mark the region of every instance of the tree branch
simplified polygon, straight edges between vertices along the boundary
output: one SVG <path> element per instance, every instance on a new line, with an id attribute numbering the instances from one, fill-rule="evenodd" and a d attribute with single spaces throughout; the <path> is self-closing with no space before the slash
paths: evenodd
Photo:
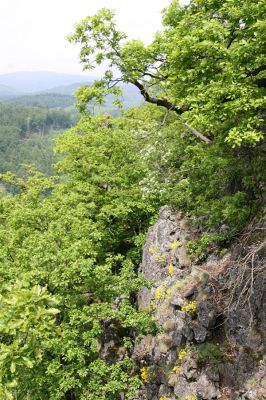
<path id="1" fill-rule="evenodd" d="M 140 91 L 145 100 L 149 103 L 164 107 L 165 108 L 170 111 L 174 111 L 176 113 L 180 116 L 186 111 L 190 110 L 189 106 L 185 105 L 180 108 L 177 108 L 175 104 L 171 102 L 164 98 L 161 99 L 150 96 L 148 92 L 145 88 L 143 84 L 136 80 L 132 82 Z M 181 121 L 181 122 L 191 133 L 202 141 L 207 144 L 211 144 L 211 140 L 209 139 L 187 123 Z"/>
<path id="2" fill-rule="evenodd" d="M 149 72 L 144 72 L 142 76 L 148 76 L 154 79 L 163 80 L 165 80 L 169 77 L 167 76 L 157 76 Z"/>
<path id="3" fill-rule="evenodd" d="M 211 140 L 209 139 L 194 128 L 188 124 L 189 123 L 183 122 L 181 121 L 182 124 L 195 136 L 207 144 L 210 144 L 211 142 Z"/>
<path id="4" fill-rule="evenodd" d="M 143 84 L 136 80 L 131 83 L 133 84 L 139 89 L 141 94 L 147 102 L 160 106 L 164 107 L 171 110 L 175 112 L 179 115 L 182 115 L 184 112 L 189 110 L 189 107 L 185 105 L 180 108 L 178 108 L 172 103 L 166 99 L 164 98 L 161 99 L 150 96 L 148 92 L 145 88 Z"/>
<path id="5" fill-rule="evenodd" d="M 123 79 L 113 79 L 115 80 L 110 80 L 107 87 L 109 88 L 107 89 L 111 89 L 116 86 L 121 82 L 123 82 Z"/>
<path id="6" fill-rule="evenodd" d="M 230 33 L 230 35 L 228 43 L 226 47 L 228 49 L 229 49 L 236 38 L 237 36 L 235 35 L 236 29 L 236 27 L 234 27 Z"/>
<path id="7" fill-rule="evenodd" d="M 260 66 L 259 67 L 252 70 L 249 70 L 247 73 L 248 76 L 255 76 L 259 74 L 261 72 L 265 71 L 266 69 L 266 64 L 264 64 Z"/>

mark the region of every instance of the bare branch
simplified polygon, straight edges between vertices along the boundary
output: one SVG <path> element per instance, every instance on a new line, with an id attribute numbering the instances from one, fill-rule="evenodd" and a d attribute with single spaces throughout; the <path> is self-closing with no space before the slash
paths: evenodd
<path id="1" fill-rule="evenodd" d="M 211 142 L 211 140 L 209 139 L 194 128 L 188 124 L 189 123 L 183 122 L 181 121 L 184 126 L 195 136 L 200 139 L 207 144 L 210 144 Z"/>
<path id="2" fill-rule="evenodd" d="M 170 111 L 173 111 L 180 116 L 181 115 L 186 111 L 190 110 L 189 106 L 185 105 L 180 108 L 177 108 L 175 104 L 171 102 L 164 98 L 159 99 L 161 98 L 152 97 L 145 88 L 143 84 L 136 80 L 132 82 L 140 91 L 145 100 L 146 101 L 152 104 L 163 107 Z M 188 124 L 188 123 L 184 122 L 180 122 L 195 136 L 204 142 L 204 143 L 209 144 L 211 143 L 211 140 L 206 137 Z"/>
<path id="3" fill-rule="evenodd" d="M 182 114 L 190 108 L 188 106 L 184 106 L 180 108 L 178 108 L 172 103 L 166 99 L 165 98 L 161 99 L 150 96 L 150 95 L 145 88 L 143 84 L 136 80 L 132 82 L 140 91 L 145 100 L 146 101 L 150 103 L 158 105 L 174 111 L 175 112 L 180 115 Z"/>
<path id="4" fill-rule="evenodd" d="M 110 80 L 108 84 L 108 89 L 110 89 L 116 86 L 121 82 L 123 82 L 123 79 L 121 79 L 117 78 L 119 79 Z"/>
<path id="5" fill-rule="evenodd" d="M 148 76 L 154 79 L 162 80 L 166 80 L 168 77 L 169 76 L 164 76 L 160 75 L 162 76 L 155 75 L 149 72 L 144 72 L 142 76 L 145 77 L 143 76 Z"/>

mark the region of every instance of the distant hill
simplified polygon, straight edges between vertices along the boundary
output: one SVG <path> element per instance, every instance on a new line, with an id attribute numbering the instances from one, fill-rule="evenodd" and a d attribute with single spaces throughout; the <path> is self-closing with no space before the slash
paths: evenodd
<path id="1" fill-rule="evenodd" d="M 140 94 L 138 89 L 137 88 L 130 84 L 121 84 L 120 86 L 123 90 L 123 95 L 124 107 L 127 108 L 138 105 L 143 102 L 143 98 Z M 54 93 L 69 96 L 73 95 L 76 90 L 82 85 L 90 85 L 94 82 L 92 81 L 88 81 L 86 82 L 78 83 L 74 83 L 70 85 L 57 87 L 53 88 L 49 90 L 45 91 L 45 93 Z M 111 95 L 107 95 L 105 106 L 110 107 L 112 107 L 112 102 L 114 98 L 115 97 Z"/>
<path id="2" fill-rule="evenodd" d="M 121 84 L 120 86 L 123 90 L 123 96 L 124 108 L 128 108 L 139 105 L 144 102 L 143 96 L 141 95 L 139 91 L 134 85 L 130 84 Z"/>
<path id="3" fill-rule="evenodd" d="M 91 85 L 94 79 L 87 76 L 64 74 L 49 72 L 18 72 L 15 73 L 0 75 L 0 100 L 25 105 L 36 105 L 49 108 L 63 108 L 73 107 L 75 100 L 73 94 L 80 85 Z M 132 85 L 128 85 L 122 84 L 121 86 L 124 92 L 123 96 L 124 106 L 125 109 L 138 105 L 144 101 L 138 90 Z M 117 108 L 112 105 L 114 96 L 106 96 L 106 103 L 102 106 L 93 107 L 93 103 L 88 107 L 96 113 L 107 112 L 117 116 Z"/>
<path id="4" fill-rule="evenodd" d="M 84 85 L 91 85 L 93 82 L 93 80 L 90 81 L 78 82 L 73 83 L 69 85 L 60 86 L 54 87 L 50 89 L 45 90 L 44 93 L 54 93 L 64 95 L 73 95 L 73 93 L 77 90 L 79 86 Z"/>
<path id="5" fill-rule="evenodd" d="M 11 87 L 6 85 L 0 84 L 0 100 L 5 100 L 11 98 L 20 94 L 17 90 Z"/>
<path id="6" fill-rule="evenodd" d="M 91 78 L 85 75 L 80 75 L 64 74 L 52 72 L 16 72 L 14 73 L 0 75 L 0 85 L 4 85 L 9 86 L 13 90 L 17 91 L 22 92 L 22 94 L 45 91 L 57 87 L 71 85 L 74 83 L 78 83 L 91 81 L 95 78 Z"/>
<path id="7" fill-rule="evenodd" d="M 123 90 L 123 97 L 125 108 L 140 104 L 143 100 L 142 96 L 140 94 L 138 89 L 134 86 L 130 84 L 121 84 L 120 86 Z M 75 82 L 70 85 L 55 87 L 51 89 L 45 91 L 45 93 L 54 93 L 63 95 L 67 95 L 71 96 L 81 85 L 91 85 L 93 82 L 93 80 L 89 81 L 81 82 Z M 109 107 L 112 104 L 113 96 L 107 96 L 106 102 Z"/>

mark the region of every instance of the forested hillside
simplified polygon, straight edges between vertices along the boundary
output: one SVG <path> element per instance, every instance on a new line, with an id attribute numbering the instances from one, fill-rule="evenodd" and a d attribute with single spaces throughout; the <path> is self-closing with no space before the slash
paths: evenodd
<path id="1" fill-rule="evenodd" d="M 53 153 L 54 140 L 61 132 L 75 124 L 79 118 L 79 114 L 74 105 L 76 100 L 73 93 L 80 84 L 73 84 L 56 88 L 57 94 L 49 91 L 44 93 L 27 95 L 16 97 L 0 102 L 0 172 L 5 172 L 7 171 L 23 173 L 22 164 L 35 164 L 40 171 L 44 172 L 48 176 L 52 174 L 53 169 L 53 165 L 56 159 Z M 117 105 L 112 103 L 115 99 L 113 95 L 107 95 L 102 104 L 97 104 L 92 100 L 87 108 L 90 115 L 109 114 L 117 117 L 122 112 Z M 123 107 L 126 109 L 135 104 L 141 103 L 141 97 L 134 88 L 124 85 L 125 93 L 123 97 Z"/>
<path id="2" fill-rule="evenodd" d="M 58 136 L 59 132 L 68 128 L 73 125 L 74 121 L 69 113 L 59 110 L 49 110 L 41 107 L 25 106 L 1 102 L 0 105 L 0 172 L 10 171 L 22 174 L 23 170 L 22 164 L 34 164 L 43 172 L 49 175 L 52 175 L 52 167 L 55 160 L 53 152 L 54 138 Z"/>
<path id="3" fill-rule="evenodd" d="M 0 75 L 0 101 L 6 101 L 10 103 L 46 107 L 50 109 L 65 109 L 76 117 L 77 112 L 74 106 L 75 100 L 74 92 L 82 85 L 91 86 L 94 80 L 85 75 L 72 75 L 47 72 L 22 72 L 20 73 L 13 73 L 4 75 Z M 132 85 L 120 83 L 119 87 L 123 88 L 123 108 L 126 109 L 143 103 L 143 99 L 138 89 Z M 107 95 L 104 102 L 96 105 L 92 100 L 88 106 L 89 111 L 94 115 L 109 113 L 114 116 L 118 116 L 119 112 L 117 108 L 113 103 L 114 97 L 111 95 Z"/>
<path id="4" fill-rule="evenodd" d="M 0 297 L 0 397 L 6 400 L 121 400 L 130 399 L 169 400 L 180 398 L 173 389 L 180 377 L 193 388 L 195 366 L 183 368 L 182 359 L 186 360 L 189 352 L 199 355 L 199 363 L 213 371 L 225 356 L 230 358 L 232 346 L 219 349 L 212 343 L 210 348 L 194 347 L 210 338 L 207 328 L 203 339 L 195 340 L 202 332 L 182 334 L 178 348 L 162 344 L 146 359 L 135 357 L 133 349 L 145 338 L 151 345 L 156 334 L 162 339 L 172 328 L 166 324 L 158 326 L 158 310 L 164 315 L 169 311 L 160 307 L 162 301 L 170 300 L 167 283 L 174 276 L 179 277 L 174 286 L 176 298 L 182 293 L 182 304 L 176 300 L 174 311 L 186 325 L 188 319 L 197 331 L 196 320 L 200 311 L 194 283 L 186 287 L 187 292 L 182 292 L 182 283 L 197 269 L 200 262 L 204 265 L 210 255 L 221 256 L 249 223 L 261 218 L 265 204 L 265 93 L 266 1 L 236 0 L 195 0 L 183 7 L 175 0 L 163 13 L 164 30 L 156 34 L 149 46 L 138 40 L 127 40 L 126 35 L 117 28 L 113 11 L 104 9 L 78 23 L 69 40 L 80 46 L 80 60 L 85 69 L 101 63 L 106 69 L 102 79 L 96 80 L 92 86 L 82 87 L 77 91 L 78 110 L 81 114 L 80 120 L 56 140 L 55 153 L 60 156 L 55 168 L 57 177 L 48 177 L 30 167 L 25 168 L 23 174 L 1 173 L 1 182 L 15 187 L 14 193 L 0 197 Z M 50 130 L 68 128 L 71 122 L 62 111 L 49 111 L 43 108 L 1 104 L 0 114 L 2 146 L 12 152 L 18 143 L 49 137 Z M 174 223 L 178 212 L 190 220 L 192 234 L 175 239 L 176 230 L 168 230 L 173 242 L 161 252 L 152 244 L 145 247 L 146 258 L 152 258 L 162 278 L 158 287 L 154 288 L 154 302 L 138 310 L 136 306 L 137 294 L 146 287 L 151 289 L 158 276 L 149 283 L 138 271 L 147 231 L 158 216 L 158 209 L 167 203 L 176 214 L 161 217 Z M 91 116 L 90 101 L 101 105 L 107 96 L 115 96 L 117 107 L 122 106 L 121 83 L 134 85 L 147 103 L 128 110 L 116 118 L 110 115 Z M 244 263 L 245 268 L 239 283 L 233 271 L 232 300 L 240 294 L 248 302 L 254 293 L 254 282 L 261 281 L 265 270 L 251 247 L 252 254 Z M 226 302 L 215 291 L 218 277 L 211 281 L 209 293 L 203 285 L 208 280 L 203 273 L 199 282 L 203 302 L 213 292 L 226 308 Z M 219 395 L 200 394 L 195 391 L 181 396 L 181 400 L 214 399 Z M 266 349 L 262 346 L 252 359 L 255 363 L 262 359 Z M 173 265 L 170 256 L 178 248 L 180 261 Z M 162 355 L 165 362 L 156 369 L 152 361 Z M 154 388 L 161 381 L 170 393 Z M 190 261 L 181 263 L 181 256 L 187 256 Z M 255 248 L 266 249 L 264 241 Z M 224 399 L 234 398 L 221 391 Z M 181 253 L 184 244 L 189 254 Z M 162 242 L 159 229 L 156 240 Z M 170 385 L 170 374 L 175 383 Z"/>
<path id="5" fill-rule="evenodd" d="M 45 107 L 50 108 L 64 108 L 69 106 L 73 106 L 75 100 L 73 96 L 71 95 L 62 94 L 55 92 L 57 93 L 46 93 L 27 95 L 16 97 L 9 99 L 9 103 L 13 103 L 25 105 L 32 105 Z"/>

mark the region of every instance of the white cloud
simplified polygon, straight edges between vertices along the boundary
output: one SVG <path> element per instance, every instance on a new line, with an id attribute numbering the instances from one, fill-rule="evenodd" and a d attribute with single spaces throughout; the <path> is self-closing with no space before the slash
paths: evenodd
<path id="1" fill-rule="evenodd" d="M 78 62 L 78 49 L 66 41 L 65 36 L 73 31 L 74 24 L 86 16 L 96 13 L 98 9 L 105 7 L 115 9 L 119 28 L 127 33 L 131 37 L 138 38 L 149 42 L 154 32 L 160 28 L 161 10 L 170 4 L 172 0 L 136 0 L 132 1 L 122 0 L 23 0 L 0 0 L 0 46 L 1 56 L 0 73 L 5 73 L 17 71 L 37 70 L 42 71 L 46 70 L 59 72 L 80 73 L 81 67 Z"/>

